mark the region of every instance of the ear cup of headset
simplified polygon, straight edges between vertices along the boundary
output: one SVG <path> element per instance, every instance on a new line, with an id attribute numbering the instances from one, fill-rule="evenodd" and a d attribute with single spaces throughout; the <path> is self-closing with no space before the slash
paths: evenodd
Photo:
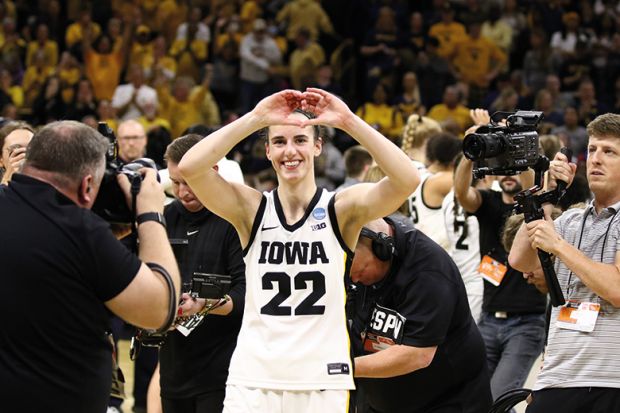
<path id="1" fill-rule="evenodd" d="M 372 240 L 372 246 L 371 246 L 373 253 L 379 260 L 383 261 L 387 261 L 391 260 L 394 250 L 394 243 L 393 238 L 386 234 L 382 232 L 377 233 L 373 231 L 366 228 L 362 228 L 361 235 Z"/>

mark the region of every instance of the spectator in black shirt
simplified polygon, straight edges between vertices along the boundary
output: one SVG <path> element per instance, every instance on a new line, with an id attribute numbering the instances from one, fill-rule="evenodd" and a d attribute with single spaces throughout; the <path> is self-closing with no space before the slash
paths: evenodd
<path id="1" fill-rule="evenodd" d="M 228 368 L 239 330 L 244 307 L 245 285 L 245 266 L 238 236 L 233 226 L 203 206 L 178 172 L 178 164 L 185 152 L 202 139 L 201 135 L 191 134 L 179 138 L 169 145 L 165 155 L 176 200 L 166 207 L 165 215 L 168 226 L 168 235 L 171 241 L 177 243 L 182 240 L 187 240 L 186 247 L 179 246 L 181 252 L 177 254 L 183 282 L 190 283 L 194 272 L 232 275 L 231 291 L 227 295 L 231 298 L 225 305 L 209 312 L 201 323 L 187 337 L 178 330 L 169 332 L 159 354 L 160 366 L 153 377 L 149 400 L 158 403 L 156 389 L 160 383 L 163 413 L 222 412 Z M 183 316 L 193 315 L 205 307 L 205 299 L 193 299 L 187 294 L 183 294 L 184 304 L 180 306 Z"/>
<path id="2" fill-rule="evenodd" d="M 112 368 L 112 348 L 106 332 L 109 328 L 108 309 L 132 324 L 151 329 L 163 328 L 170 311 L 169 291 L 159 275 L 115 239 L 107 223 L 90 211 L 98 193 L 103 175 L 108 141 L 92 128 L 76 122 L 65 121 L 49 124 L 36 133 L 29 144 L 22 172 L 14 175 L 9 186 L 0 186 L 0 214 L 3 218 L 0 255 L 2 264 L 0 297 L 0 396 L 3 411 L 22 411 L 29 412 L 54 410 L 78 413 L 105 413 L 110 392 Z M 180 286 L 178 269 L 161 218 L 164 196 L 163 190 L 156 180 L 154 170 L 144 171 L 140 192 L 137 196 L 138 232 L 141 260 L 158 264 L 170 273 L 177 295 Z M 126 176 L 120 174 L 118 181 L 128 199 L 130 185 Z"/>
<path id="3" fill-rule="evenodd" d="M 471 315 L 464 285 L 458 269 L 445 251 L 428 237 L 397 218 L 371 221 L 363 230 L 357 245 L 350 273 L 352 282 L 358 283 L 349 298 L 350 311 L 349 317 L 352 321 L 352 339 L 355 357 L 355 374 L 358 391 L 358 413 L 400 413 L 445 412 L 486 413 L 492 404 L 483 341 Z"/>

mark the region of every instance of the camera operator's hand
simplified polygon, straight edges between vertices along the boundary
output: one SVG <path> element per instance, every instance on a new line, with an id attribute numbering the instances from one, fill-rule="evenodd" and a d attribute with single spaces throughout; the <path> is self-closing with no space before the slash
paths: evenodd
<path id="1" fill-rule="evenodd" d="M 557 181 L 560 180 L 567 183 L 567 187 L 570 186 L 575 175 L 577 166 L 575 163 L 570 162 L 564 153 L 558 152 L 550 163 L 548 174 L 548 190 L 554 190 L 557 186 Z"/>
<path id="2" fill-rule="evenodd" d="M 488 125 L 491 121 L 491 119 L 489 113 L 486 109 L 477 108 L 475 109 L 470 109 L 470 116 L 475 126 Z"/>
<path id="3" fill-rule="evenodd" d="M 156 212 L 163 213 L 165 197 L 164 189 L 157 180 L 157 170 L 150 168 L 142 168 L 138 171 L 143 177 L 141 184 L 140 191 L 137 196 L 136 215 L 148 212 Z M 126 175 L 121 173 L 117 176 L 117 180 L 125 196 L 129 206 L 131 207 L 131 184 Z"/>
<path id="4" fill-rule="evenodd" d="M 179 315 L 184 317 L 188 317 L 193 315 L 197 313 L 205 307 L 206 300 L 201 298 L 193 298 L 189 293 L 183 293 L 181 296 L 181 300 L 182 304 L 179 307 Z"/>
<path id="5" fill-rule="evenodd" d="M 552 254 L 556 255 L 560 245 L 564 241 L 556 231 L 552 220 L 548 219 L 542 219 L 530 222 L 526 224 L 527 233 L 530 243 L 533 248 L 537 248 Z"/>

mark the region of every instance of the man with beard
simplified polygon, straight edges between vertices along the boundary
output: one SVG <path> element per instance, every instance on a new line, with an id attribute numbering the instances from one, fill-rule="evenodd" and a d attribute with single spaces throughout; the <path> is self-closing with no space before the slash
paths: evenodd
<path id="1" fill-rule="evenodd" d="M 457 200 L 466 211 L 476 216 L 479 222 L 481 264 L 479 270 L 484 280 L 484 291 L 481 317 L 478 326 L 485 342 L 489 370 L 491 377 L 491 390 L 494 399 L 509 390 L 522 387 L 534 362 L 542 350 L 544 342 L 546 297 L 532 285 L 528 284 L 521 273 L 509 266 L 506 252 L 501 243 L 501 236 L 506 220 L 512 213 L 515 195 L 522 190 L 521 178 L 527 176 L 498 176 L 501 191 L 475 189 L 471 187 L 473 163 L 464 157 L 455 171 L 454 189 Z"/>

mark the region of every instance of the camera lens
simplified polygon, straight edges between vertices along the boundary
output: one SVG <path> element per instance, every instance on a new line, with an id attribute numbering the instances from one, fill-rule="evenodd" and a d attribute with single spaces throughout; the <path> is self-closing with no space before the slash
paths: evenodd
<path id="1" fill-rule="evenodd" d="M 469 160 L 476 161 L 497 156 L 501 154 L 505 151 L 505 146 L 503 136 L 495 133 L 481 134 L 472 133 L 466 136 L 463 142 L 463 153 Z"/>

